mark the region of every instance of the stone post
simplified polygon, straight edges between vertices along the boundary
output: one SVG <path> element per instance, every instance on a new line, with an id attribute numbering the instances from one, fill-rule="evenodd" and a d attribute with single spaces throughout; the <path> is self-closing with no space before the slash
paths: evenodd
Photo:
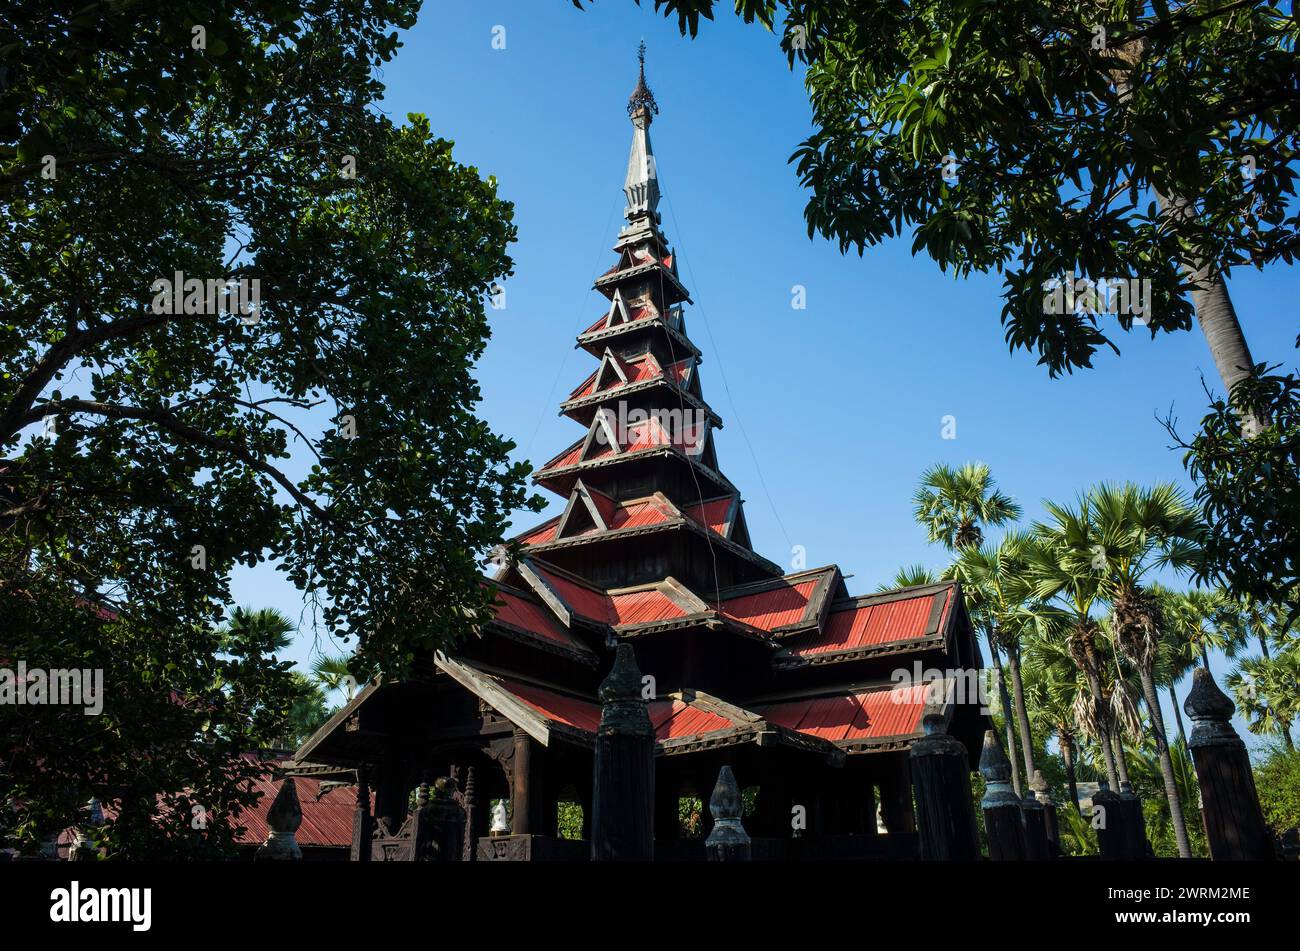
<path id="1" fill-rule="evenodd" d="M 940 714 L 928 714 L 923 721 L 925 736 L 913 744 L 910 752 L 912 784 L 916 803 L 916 816 L 922 860 L 974 860 L 980 857 L 978 834 L 971 793 L 967 750 L 961 742 L 946 733 L 945 718 Z"/>
<path id="2" fill-rule="evenodd" d="M 1230 723 L 1235 708 L 1233 703 L 1217 686 L 1208 671 L 1198 667 L 1193 674 L 1193 686 L 1184 703 L 1184 710 L 1194 723 L 1188 744 L 1193 758 L 1201 792 L 1204 823 L 1211 859 L 1218 861 L 1271 861 L 1277 857 L 1273 838 L 1263 818 L 1246 747 Z"/>
<path id="3" fill-rule="evenodd" d="M 742 824 L 743 808 L 743 797 L 730 766 L 723 764 L 709 802 L 709 809 L 714 821 L 713 827 L 706 840 L 706 853 L 708 861 L 749 861 L 751 857 L 751 841 Z"/>
<path id="4" fill-rule="evenodd" d="M 979 769 L 986 782 L 986 790 L 981 802 L 989 848 L 989 858 L 995 861 L 1016 861 L 1026 859 L 1024 840 L 1021 798 L 1015 792 L 1011 783 L 1011 766 L 993 731 L 989 730 L 985 733 Z"/>
<path id="5" fill-rule="evenodd" d="M 285 777 L 267 815 L 267 820 L 270 830 L 267 840 L 255 853 L 255 860 L 284 860 L 297 861 L 302 859 L 302 853 L 296 841 L 296 832 L 302 821 L 302 814 L 294 777 Z"/>
<path id="6" fill-rule="evenodd" d="M 1036 799 L 1042 806 L 1044 811 L 1045 827 L 1049 852 L 1053 858 L 1061 855 L 1059 825 L 1057 810 L 1057 805 L 1052 796 L 1050 788 L 1041 770 L 1035 769 L 1029 785 Z"/>
<path id="7" fill-rule="evenodd" d="M 641 676 L 631 644 L 625 642 L 617 645 L 615 659 L 609 674 L 599 688 L 602 712 L 595 745 L 593 786 L 592 858 L 596 861 L 650 861 L 653 857 L 653 806 L 655 735 L 641 691 Z"/>

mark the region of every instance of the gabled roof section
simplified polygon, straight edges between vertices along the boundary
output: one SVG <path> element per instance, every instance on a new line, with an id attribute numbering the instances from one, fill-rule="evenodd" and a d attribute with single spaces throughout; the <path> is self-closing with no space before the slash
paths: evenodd
<path id="1" fill-rule="evenodd" d="M 495 631 L 534 647 L 590 665 L 595 665 L 596 655 L 561 622 L 554 611 L 534 595 L 495 582 L 497 601 L 497 612 L 485 626 L 486 630 Z"/>
<path id="2" fill-rule="evenodd" d="M 747 743 L 766 745 L 782 744 L 839 762 L 844 756 L 830 741 L 789 728 L 700 691 L 685 689 L 648 702 L 647 710 L 656 735 L 656 752 L 662 756 Z M 439 652 L 435 659 L 436 666 L 544 746 L 556 737 L 588 746 L 592 745 L 600 722 L 601 707 L 594 697 L 585 697 L 519 679 L 492 674 Z"/>
<path id="3" fill-rule="evenodd" d="M 726 589 L 721 592 L 718 608 L 721 614 L 729 619 L 781 638 L 794 636 L 818 629 L 832 600 L 843 588 L 842 577 L 837 566 L 833 565 Z"/>
<path id="4" fill-rule="evenodd" d="M 959 588 L 954 582 L 907 588 L 884 593 L 837 600 L 832 604 L 821 629 L 804 638 L 793 638 L 773 660 L 776 667 L 794 667 L 851 661 L 870 656 L 944 645 L 951 627 Z"/>
<path id="5" fill-rule="evenodd" d="M 735 491 L 733 486 L 715 469 L 710 422 L 706 418 L 683 421 L 676 432 L 670 432 L 659 413 L 620 426 L 617 416 L 610 409 L 602 407 L 595 415 L 586 436 L 547 462 L 534 473 L 533 480 L 539 484 L 574 469 L 598 466 L 629 458 L 656 453 L 674 453 L 688 460 L 719 485 Z"/>

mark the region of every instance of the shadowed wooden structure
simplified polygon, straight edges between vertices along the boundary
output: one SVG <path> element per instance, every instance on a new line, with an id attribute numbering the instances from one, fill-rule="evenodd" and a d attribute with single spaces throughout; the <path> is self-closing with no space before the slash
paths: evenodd
<path id="1" fill-rule="evenodd" d="M 582 428 L 582 436 L 539 468 L 534 481 L 566 501 L 561 513 L 517 536 L 519 557 L 502 557 L 487 584 L 496 592 L 497 612 L 472 640 L 421 660 L 413 677 L 369 684 L 298 751 L 298 761 L 356 776 L 367 792 L 358 797 L 354 858 L 410 857 L 420 813 L 409 808 L 411 790 L 438 777 L 452 778 L 450 796 L 465 816 L 465 857 L 484 861 L 648 857 L 703 860 L 714 815 L 703 811 L 699 836 L 685 837 L 678 818 L 682 798 L 708 801 L 724 765 L 749 807 L 743 822 L 750 858 L 917 856 L 909 755 L 927 714 L 974 769 L 986 723 L 976 688 L 980 658 L 958 584 L 945 583 L 853 596 L 838 566 L 782 568 L 753 550 L 739 492 L 721 471 L 713 437 L 724 422 L 705 400 L 700 369 L 704 357 L 688 335 L 685 311 L 691 300 L 661 227 L 659 182 L 649 132 L 658 108 L 644 78 L 644 62 L 628 108 L 633 130 L 625 185 L 625 220 L 613 249 L 617 261 L 594 281 L 605 307 L 576 341 L 599 365 L 561 403 L 560 412 Z M 583 842 L 558 836 L 559 803 L 581 808 Z M 489 836 L 486 819 L 495 800 L 510 801 L 510 831 Z M 593 777 L 600 774 L 614 798 L 593 804 Z M 718 799 L 719 814 L 732 823 L 735 803 L 729 792 Z M 621 818 L 611 824 L 602 809 L 613 807 Z"/>

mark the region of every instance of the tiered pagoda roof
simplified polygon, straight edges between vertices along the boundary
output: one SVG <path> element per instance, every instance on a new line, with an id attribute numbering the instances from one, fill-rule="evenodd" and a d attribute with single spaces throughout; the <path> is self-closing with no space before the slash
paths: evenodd
<path id="1" fill-rule="evenodd" d="M 656 210 L 661 196 L 649 132 L 656 108 L 643 74 L 628 106 L 634 132 L 625 182 L 626 218 L 613 249 L 617 260 L 594 281 L 609 305 L 576 339 L 598 364 L 560 405 L 560 412 L 586 431 L 537 470 L 533 480 L 565 501 L 563 512 L 517 535 L 520 556 L 486 581 L 498 590 L 499 611 L 476 638 L 434 658 L 427 673 L 547 745 L 554 739 L 589 747 L 601 713 L 595 689 L 613 661 L 613 645 L 634 638 L 638 665 L 654 682 L 650 711 L 662 756 L 753 742 L 831 758 L 904 748 L 922 734 L 922 718 L 928 710 L 954 711 L 941 700 L 930 706 L 924 686 L 900 682 L 893 672 L 918 662 L 941 671 L 980 666 L 958 585 L 939 584 L 855 597 L 836 565 L 790 573 L 753 550 L 741 495 L 721 471 L 712 435 L 724 422 L 705 400 L 700 368 L 705 359 L 686 331 L 685 308 L 692 303 Z M 299 753 L 312 760 L 347 762 L 348 740 L 325 729 Z M 382 685 L 371 685 L 335 720 L 366 724 L 354 716 Z"/>

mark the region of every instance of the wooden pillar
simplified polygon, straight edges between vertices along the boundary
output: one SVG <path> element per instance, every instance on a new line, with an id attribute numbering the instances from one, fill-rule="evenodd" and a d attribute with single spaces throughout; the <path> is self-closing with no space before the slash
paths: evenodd
<path id="1" fill-rule="evenodd" d="M 1193 674 L 1193 686 L 1184 703 L 1184 710 L 1193 722 L 1189 746 L 1193 758 L 1202 796 L 1204 823 L 1211 859 L 1217 861 L 1273 861 L 1277 856 L 1273 839 L 1262 814 L 1246 747 L 1230 723 L 1235 708 L 1233 703 L 1218 687 L 1208 671 L 1198 667 Z"/>
<path id="2" fill-rule="evenodd" d="M 362 764 L 356 771 L 357 779 L 356 805 L 353 820 L 353 837 L 350 857 L 352 861 L 371 861 L 371 842 L 373 831 L 373 823 L 370 808 L 369 768 Z"/>
<path id="3" fill-rule="evenodd" d="M 743 808 L 743 797 L 730 766 L 724 765 L 721 769 L 707 807 L 713 819 L 713 826 L 706 840 L 706 855 L 708 861 L 749 861 L 751 857 L 751 842 L 742 824 Z"/>
<path id="4" fill-rule="evenodd" d="M 1015 793 L 1011 783 L 1011 765 L 992 730 L 985 732 L 979 769 L 986 782 L 986 790 L 981 802 L 989 848 L 989 858 L 995 861 L 1016 861 L 1025 859 L 1021 798 Z"/>
<path id="5" fill-rule="evenodd" d="M 596 861 L 650 861 L 653 857 L 653 820 L 655 735 L 641 691 L 641 677 L 631 643 L 618 644 L 612 669 L 599 688 L 602 711 L 596 739 L 593 778 L 593 815 L 592 858 Z"/>
<path id="6" fill-rule="evenodd" d="M 978 831 L 972 802 L 967 751 L 962 743 L 946 733 L 945 718 L 940 714 L 929 714 L 924 719 L 925 736 L 913 744 L 909 755 L 922 860 L 974 860 L 980 857 Z"/>
<path id="7" fill-rule="evenodd" d="M 1052 796 L 1050 787 L 1041 770 L 1036 769 L 1030 781 L 1029 786 L 1036 799 L 1043 807 L 1045 829 L 1049 852 L 1052 857 L 1059 857 L 1062 853 L 1060 846 L 1059 819 L 1057 813 L 1057 805 Z"/>
<path id="8" fill-rule="evenodd" d="M 916 831 L 915 817 L 913 808 L 909 756 L 905 753 L 893 754 L 894 759 L 890 772 L 881 785 L 882 815 L 888 833 L 912 833 Z"/>
<path id="9" fill-rule="evenodd" d="M 536 741 L 521 729 L 516 729 L 513 736 L 514 750 L 512 763 L 511 816 L 511 833 L 517 835 L 543 833 L 542 811 L 544 798 L 541 751 Z"/>

